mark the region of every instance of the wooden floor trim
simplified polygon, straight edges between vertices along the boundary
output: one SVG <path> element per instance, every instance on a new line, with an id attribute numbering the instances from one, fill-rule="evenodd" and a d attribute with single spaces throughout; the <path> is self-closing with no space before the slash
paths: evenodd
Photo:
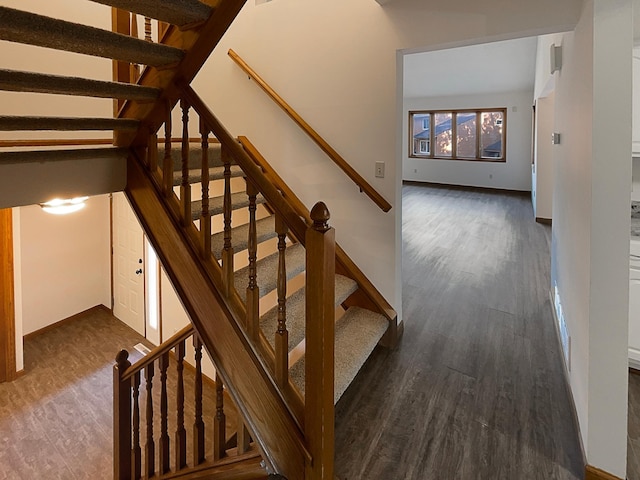
<path id="1" fill-rule="evenodd" d="M 13 222 L 12 209 L 0 209 L 0 383 L 14 380 L 16 376 L 16 357 L 15 324 L 14 274 L 13 239 Z"/>
<path id="2" fill-rule="evenodd" d="M 613 475 L 590 465 L 587 465 L 585 471 L 585 480 L 624 480 L 619 477 Z"/>
<path id="3" fill-rule="evenodd" d="M 552 225 L 552 219 L 539 217 L 536 217 L 535 219 L 537 223 L 543 224 L 546 225 Z"/>
<path id="4" fill-rule="evenodd" d="M 24 335 L 24 341 L 29 340 L 42 334 L 55 329 L 65 324 L 75 321 L 89 313 L 101 310 L 111 314 L 113 312 L 109 308 L 103 305 L 97 305 L 86 310 L 54 323 L 35 331 L 28 334 Z"/>

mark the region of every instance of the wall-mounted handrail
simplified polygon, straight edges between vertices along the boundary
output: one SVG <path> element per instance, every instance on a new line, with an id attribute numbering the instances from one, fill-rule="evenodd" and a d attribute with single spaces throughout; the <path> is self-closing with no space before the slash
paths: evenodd
<path id="1" fill-rule="evenodd" d="M 230 48 L 228 54 L 240 68 L 246 72 L 250 78 L 253 78 L 266 94 L 286 112 L 289 116 L 346 174 L 351 180 L 385 212 L 388 212 L 392 207 L 390 203 L 379 193 L 330 145 L 279 95 L 235 52 Z"/>

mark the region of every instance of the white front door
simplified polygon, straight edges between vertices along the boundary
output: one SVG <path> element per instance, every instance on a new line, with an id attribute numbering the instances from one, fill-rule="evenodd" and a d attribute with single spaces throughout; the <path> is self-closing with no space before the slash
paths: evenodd
<path id="1" fill-rule="evenodd" d="M 122 321 L 142 335 L 145 335 L 145 321 L 144 270 L 144 238 L 143 231 L 124 194 L 119 192 L 113 194 L 113 218 L 112 222 L 113 234 L 113 257 L 114 297 L 113 314 Z"/>

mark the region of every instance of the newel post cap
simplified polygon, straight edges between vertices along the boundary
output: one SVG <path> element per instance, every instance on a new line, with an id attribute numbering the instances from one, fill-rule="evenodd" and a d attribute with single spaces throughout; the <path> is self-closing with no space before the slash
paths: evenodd
<path id="1" fill-rule="evenodd" d="M 313 221 L 313 228 L 317 231 L 324 232 L 330 229 L 328 222 L 330 218 L 330 214 L 328 208 L 324 202 L 320 201 L 315 204 L 310 212 L 310 216 Z"/>

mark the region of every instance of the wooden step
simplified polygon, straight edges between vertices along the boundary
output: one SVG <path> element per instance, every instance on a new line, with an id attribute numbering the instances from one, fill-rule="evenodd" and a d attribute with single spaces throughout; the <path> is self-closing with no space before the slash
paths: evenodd
<path id="1" fill-rule="evenodd" d="M 45 130 L 64 131 L 85 131 L 92 130 L 97 131 L 120 130 L 137 130 L 139 126 L 139 121 L 132 119 L 107 118 L 47 117 L 9 116 L 0 116 L 0 131 L 41 131 Z"/>
<path id="2" fill-rule="evenodd" d="M 0 69 L 0 90 L 19 92 L 27 92 L 81 96 L 104 98 L 129 99 L 143 101 L 151 101 L 157 99 L 160 93 L 159 89 L 115 82 L 100 81 L 74 77 L 69 77 L 10 70 Z"/>
<path id="3" fill-rule="evenodd" d="M 337 403 L 386 331 L 389 325 L 387 320 L 383 315 L 358 307 L 350 307 L 336 323 L 335 332 L 335 370 L 334 403 Z M 305 390 L 305 365 L 304 356 L 289 370 L 290 378 L 303 395 Z"/>
<path id="4" fill-rule="evenodd" d="M 249 207 L 249 199 L 246 192 L 238 192 L 231 195 L 232 206 L 232 210 Z M 209 198 L 209 213 L 211 216 L 218 215 L 223 213 L 223 196 L 218 197 Z M 202 213 L 202 200 L 198 200 L 191 203 L 192 220 L 196 220 L 199 219 Z M 260 193 L 256 199 L 256 204 L 262 204 L 266 202 L 264 198 Z"/>
<path id="5" fill-rule="evenodd" d="M 220 180 L 224 178 L 224 167 L 209 167 L 209 181 Z M 189 184 L 201 183 L 201 169 L 190 169 L 188 173 L 188 180 Z M 173 175 L 173 185 L 176 186 L 181 185 L 182 179 L 182 172 L 180 171 L 174 170 Z M 239 166 L 233 165 L 231 168 L 231 177 L 243 177 L 244 173 Z"/>
<path id="6" fill-rule="evenodd" d="M 272 254 L 259 260 L 256 264 L 257 270 L 257 280 L 259 291 L 260 298 L 277 288 L 277 274 L 279 255 L 279 251 Z M 297 243 L 289 246 L 285 251 L 287 280 L 291 279 L 305 270 L 306 260 L 306 252 L 304 248 L 301 244 Z M 248 266 L 235 272 L 234 277 L 235 288 L 242 297 L 245 295 L 249 281 L 249 268 Z"/>
<path id="7" fill-rule="evenodd" d="M 0 165 L 31 163 L 43 163 L 59 161 L 80 160 L 106 159 L 110 158 L 114 160 L 126 159 L 130 151 L 125 148 L 107 147 L 105 148 L 98 148 L 54 150 L 21 151 L 5 152 L 0 152 Z"/>
<path id="8" fill-rule="evenodd" d="M 196 25 L 205 21 L 211 14 L 213 10 L 210 6 L 204 4 L 196 0 L 164 0 L 160 1 L 156 0 L 91 0 L 97 3 L 107 5 L 155 19 L 184 28 L 188 26 Z"/>
<path id="9" fill-rule="evenodd" d="M 185 54 L 182 50 L 157 43 L 153 43 L 101 29 L 22 11 L 5 7 L 0 7 L 0 40 L 4 40 L 14 42 L 118 60 L 133 63 L 157 67 L 174 65 L 180 62 Z"/>
<path id="10" fill-rule="evenodd" d="M 202 149 L 200 145 L 194 142 L 190 143 L 189 151 L 188 164 L 190 170 L 197 170 L 201 169 L 202 159 Z M 210 142 L 208 149 L 208 164 L 210 168 L 224 166 L 221 155 L 221 145 L 216 142 Z M 181 171 L 182 167 L 182 153 L 181 144 L 172 146 L 171 153 L 172 162 L 174 171 Z M 165 155 L 165 150 L 163 145 L 159 145 L 158 152 L 158 157 L 160 164 Z"/>
<path id="11" fill-rule="evenodd" d="M 272 215 L 256 221 L 257 238 L 257 242 L 260 243 L 277 236 L 275 229 L 275 217 Z M 246 224 L 236 227 L 231 230 L 232 238 L 232 246 L 235 253 L 243 251 L 248 248 L 248 242 L 249 224 Z M 224 246 L 224 231 L 211 235 L 211 249 L 214 256 L 217 260 L 221 259 Z"/>
<path id="12" fill-rule="evenodd" d="M 287 329 L 289 333 L 289 343 L 288 350 L 290 351 L 300 343 L 305 337 L 305 288 L 303 287 L 295 292 L 287 299 L 286 308 L 287 316 L 286 314 Z M 277 331 L 278 319 L 278 306 L 275 306 L 261 317 L 260 322 L 261 328 L 270 344 L 275 350 L 275 332 Z M 335 302 L 336 306 L 341 304 L 353 293 L 357 290 L 358 286 L 354 280 L 341 275 L 336 275 L 335 294 Z"/>

